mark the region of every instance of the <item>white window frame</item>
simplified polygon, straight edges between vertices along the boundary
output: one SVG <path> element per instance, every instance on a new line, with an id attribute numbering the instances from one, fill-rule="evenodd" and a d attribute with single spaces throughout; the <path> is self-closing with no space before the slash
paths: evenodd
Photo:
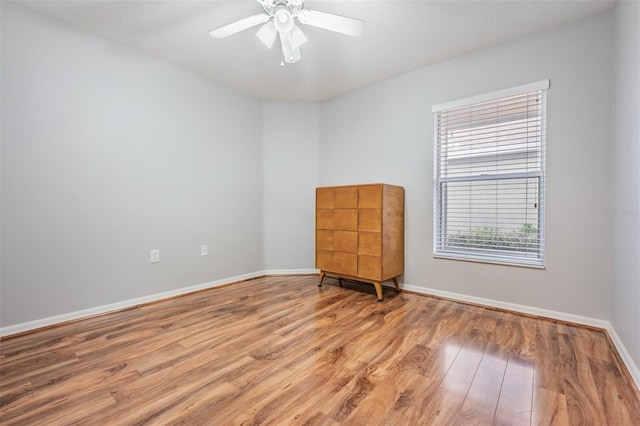
<path id="1" fill-rule="evenodd" d="M 546 91 L 550 86 L 549 79 L 537 82 L 433 106 L 432 111 L 434 115 L 434 190 L 433 255 L 437 258 L 443 258 L 539 268 L 544 268 L 545 215 L 546 127 Z M 441 135 L 437 120 L 439 112 L 509 97 L 538 91 L 542 92 L 544 101 L 542 105 L 542 138 L 540 151 L 541 161 L 541 170 L 525 172 L 488 174 L 484 173 L 468 176 L 454 176 L 446 177 L 440 176 L 441 155 L 440 140 Z M 537 257 L 523 256 L 516 251 L 493 249 L 466 249 L 459 247 L 447 247 L 446 238 L 446 215 L 447 203 L 443 196 L 443 186 L 449 183 L 463 182 L 502 181 L 516 179 L 538 179 L 538 223 L 537 231 L 539 246 Z"/>

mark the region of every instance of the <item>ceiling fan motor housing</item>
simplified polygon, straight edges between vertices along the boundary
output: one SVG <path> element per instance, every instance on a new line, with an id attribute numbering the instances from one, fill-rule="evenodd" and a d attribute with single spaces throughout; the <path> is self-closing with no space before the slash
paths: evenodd
<path id="1" fill-rule="evenodd" d="M 289 14 L 296 17 L 303 8 L 303 0 L 257 0 L 268 14 L 275 17 L 278 10 L 284 8 L 288 10 Z"/>

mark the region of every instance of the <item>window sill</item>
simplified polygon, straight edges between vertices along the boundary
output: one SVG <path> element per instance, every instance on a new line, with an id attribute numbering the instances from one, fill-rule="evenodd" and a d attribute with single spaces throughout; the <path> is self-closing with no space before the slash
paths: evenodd
<path id="1" fill-rule="evenodd" d="M 469 256 L 454 255 L 440 254 L 434 254 L 433 257 L 435 259 L 452 260 L 479 263 L 491 264 L 503 266 L 520 267 L 542 270 L 546 270 L 545 264 L 536 264 L 520 262 L 512 262 L 499 260 L 495 260 L 478 257 L 469 255 Z"/>

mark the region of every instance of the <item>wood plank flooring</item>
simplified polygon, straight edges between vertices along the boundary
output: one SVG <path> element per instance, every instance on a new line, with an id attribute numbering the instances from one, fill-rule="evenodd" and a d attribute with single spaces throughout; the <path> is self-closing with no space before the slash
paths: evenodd
<path id="1" fill-rule="evenodd" d="M 72 323 L 0 341 L 0 423 L 4 425 L 186 424 L 193 425 L 379 425 L 640 425 L 640 400 L 637 389 L 602 331 L 429 297 L 385 289 L 385 302 L 377 304 L 373 286 L 347 282 L 342 289 L 334 279 L 326 279 L 322 288 L 316 287 L 316 276 L 262 278 Z"/>

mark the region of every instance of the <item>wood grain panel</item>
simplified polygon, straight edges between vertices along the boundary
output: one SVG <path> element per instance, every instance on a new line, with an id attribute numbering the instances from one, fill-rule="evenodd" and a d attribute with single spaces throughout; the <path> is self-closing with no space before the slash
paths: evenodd
<path id="1" fill-rule="evenodd" d="M 440 383 L 436 392 L 427 404 L 423 413 L 424 419 L 429 419 L 429 423 L 435 423 L 443 425 L 451 425 L 455 424 L 458 414 L 465 400 L 466 395 L 472 382 L 483 354 L 483 349 L 470 342 L 468 345 L 463 346 L 457 354 L 453 363 Z"/>
<path id="2" fill-rule="evenodd" d="M 333 252 L 333 269 L 328 270 L 334 272 L 338 271 L 347 275 L 356 275 L 358 270 L 357 261 L 357 254 L 353 253 Z"/>
<path id="3" fill-rule="evenodd" d="M 316 230 L 316 248 L 320 250 L 330 250 L 328 251 L 334 250 L 334 231 L 321 229 Z"/>
<path id="4" fill-rule="evenodd" d="M 316 212 L 316 225 L 317 229 L 331 230 L 334 229 L 334 217 L 333 210 L 319 209 Z"/>
<path id="5" fill-rule="evenodd" d="M 352 186 L 350 187 L 334 187 L 333 190 L 334 197 L 333 200 L 333 208 L 338 209 L 353 209 L 357 208 L 358 204 L 357 199 L 357 187 Z"/>
<path id="6" fill-rule="evenodd" d="M 377 256 L 358 255 L 358 267 L 357 276 L 368 279 L 380 281 L 382 274 L 382 261 L 381 257 Z"/>
<path id="7" fill-rule="evenodd" d="M 490 342 L 485 350 L 464 402 L 454 424 L 492 424 L 494 420 L 494 416 L 504 380 L 504 376 L 507 364 L 507 356 L 501 351 L 499 345 Z"/>
<path id="8" fill-rule="evenodd" d="M 341 252 L 356 253 L 358 245 L 358 233 L 354 231 L 334 231 L 333 236 L 333 250 Z"/>
<path id="9" fill-rule="evenodd" d="M 332 188 L 316 188 L 316 208 L 321 209 L 333 209 L 334 205 L 334 194 Z"/>
<path id="10" fill-rule="evenodd" d="M 566 399 L 564 394 L 543 388 L 534 386 L 532 406 L 532 414 L 531 425 L 565 426 L 570 424 L 568 419 Z"/>
<path id="11" fill-rule="evenodd" d="M 389 254 L 383 258 L 383 271 L 384 279 L 388 279 L 400 275 L 404 270 L 404 232 L 403 228 L 397 227 L 386 227 L 382 237 L 382 242 L 383 252 Z"/>
<path id="12" fill-rule="evenodd" d="M 322 425 L 452 425 L 457 424 L 640 425 L 640 394 L 604 331 L 404 292 L 399 294 L 387 289 L 384 304 L 372 301 L 373 286 L 346 281 L 343 288 L 330 278 L 321 289 L 316 286 L 316 276 L 262 278 L 199 292 L 51 328 L 0 341 L 0 425 L 187 424 Z M 548 377 L 549 370 L 561 377 L 557 382 Z"/>
<path id="13" fill-rule="evenodd" d="M 363 232 L 358 232 L 358 252 L 359 254 L 375 256 L 381 256 L 382 252 L 382 237 L 381 233 Z"/>
<path id="14" fill-rule="evenodd" d="M 387 279 L 401 274 L 404 270 L 404 189 L 400 187 L 384 185 L 383 189 L 384 205 L 382 218 L 384 234 L 383 235 L 383 252 L 389 254 L 383 258 L 383 279 Z"/>
<path id="15" fill-rule="evenodd" d="M 382 185 L 366 185 L 358 187 L 358 208 L 366 208 L 364 209 L 373 208 L 380 208 L 382 205 Z"/>
<path id="16" fill-rule="evenodd" d="M 358 221 L 357 223 L 359 231 L 376 232 L 381 232 L 382 227 L 381 216 L 381 209 L 358 209 Z"/>
<path id="17" fill-rule="evenodd" d="M 386 185 L 384 187 L 384 216 L 383 221 L 387 224 L 402 222 L 404 221 L 404 189 L 401 187 Z"/>
<path id="18" fill-rule="evenodd" d="M 347 230 L 356 231 L 358 228 L 358 211 L 355 209 L 341 209 L 339 210 L 333 210 L 333 225 L 335 230 Z"/>
<path id="19" fill-rule="evenodd" d="M 326 270 L 334 270 L 333 257 L 333 251 L 323 250 L 316 250 L 316 268 Z"/>
<path id="20" fill-rule="evenodd" d="M 493 424 L 497 426 L 523 426 L 531 424 L 531 407 L 533 395 L 533 371 L 534 367 L 533 363 L 517 357 L 509 357 L 494 419 Z"/>

